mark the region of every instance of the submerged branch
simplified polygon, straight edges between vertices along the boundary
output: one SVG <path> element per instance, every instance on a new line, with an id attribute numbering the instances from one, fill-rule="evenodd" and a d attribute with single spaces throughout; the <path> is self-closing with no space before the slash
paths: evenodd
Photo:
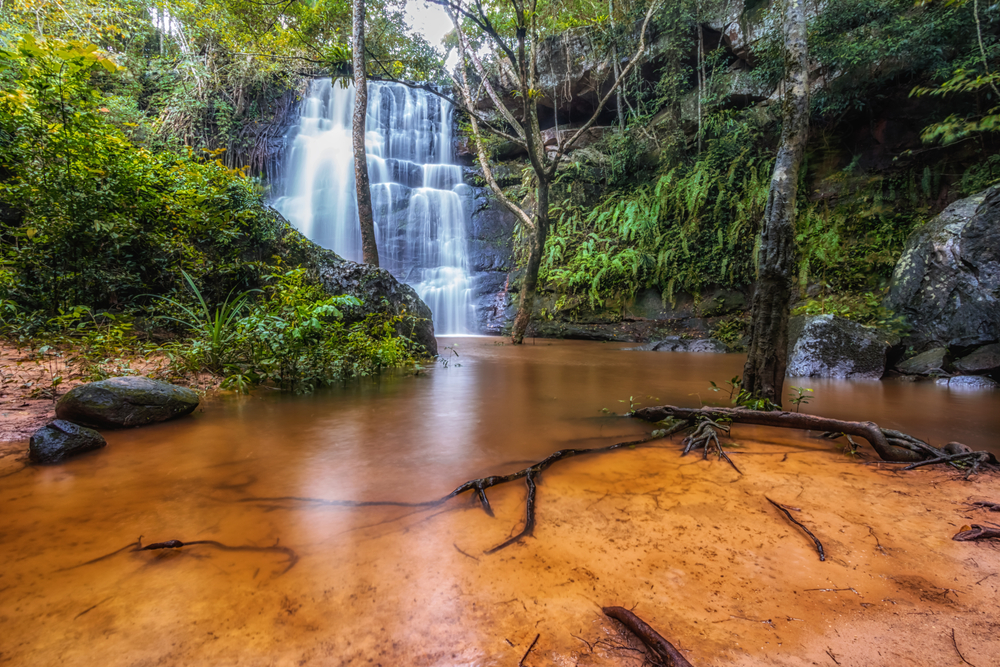
<path id="1" fill-rule="evenodd" d="M 666 667 L 693 667 L 689 661 L 668 641 L 655 630 L 632 612 L 622 607 L 616 606 L 602 608 L 604 614 L 618 621 L 634 634 L 652 651 L 663 660 Z"/>
<path id="2" fill-rule="evenodd" d="M 786 507 L 765 496 L 766 500 L 782 512 L 788 519 L 790 521 L 801 529 L 811 538 L 815 545 L 818 553 L 820 561 L 825 561 L 825 551 L 822 544 L 811 531 L 793 517 Z"/>

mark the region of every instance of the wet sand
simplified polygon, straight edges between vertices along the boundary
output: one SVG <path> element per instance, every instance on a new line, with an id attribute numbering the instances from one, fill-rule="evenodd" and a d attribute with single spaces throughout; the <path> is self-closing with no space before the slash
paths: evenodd
<path id="1" fill-rule="evenodd" d="M 694 665 L 961 665 L 958 649 L 976 667 L 1000 663 L 996 602 L 1000 579 L 1000 551 L 994 545 L 951 541 L 963 524 L 988 523 L 992 515 L 963 505 L 967 500 L 1000 500 L 998 479 L 984 475 L 968 483 L 943 468 L 899 472 L 899 466 L 846 456 L 835 444 L 800 433 L 736 427 L 728 449 L 743 475 L 718 460 L 679 456 L 678 439 L 558 462 L 541 476 L 535 535 L 492 555 L 483 553 L 519 529 L 524 513 L 525 486 L 517 481 L 489 492 L 497 516 L 490 519 L 468 495 L 431 508 L 341 506 L 310 501 L 421 501 L 440 497 L 466 479 L 517 470 L 559 448 L 597 446 L 636 437 L 651 427 L 598 412 L 645 391 L 673 403 L 736 374 L 740 357 L 620 352 L 599 344 L 565 343 L 512 350 L 488 339 L 460 340 L 463 366 L 350 387 L 314 397 L 261 396 L 218 400 L 190 420 L 108 435 L 109 447 L 55 468 L 0 468 L 0 556 L 0 664 L 21 665 L 516 665 L 538 634 L 525 665 L 640 665 L 636 645 L 599 611 L 606 604 L 630 607 L 683 651 Z M 853 408 L 839 387 L 827 383 L 809 412 L 869 409 L 864 416 L 920 434 L 921 420 L 874 411 L 897 398 L 878 385 L 855 388 Z M 121 553 L 84 565 L 135 541 L 141 533 L 144 541 L 213 540 L 232 546 L 289 547 L 299 559 L 290 570 L 287 556 L 277 551 L 231 551 L 204 544 L 173 551 Z M 812 542 L 763 497 L 800 509 L 792 513 L 824 543 L 828 560 L 820 563 Z M 988 437 L 996 415 L 975 404 L 982 421 L 953 426 Z M 905 403 L 928 410 L 932 404 L 903 387 Z"/>

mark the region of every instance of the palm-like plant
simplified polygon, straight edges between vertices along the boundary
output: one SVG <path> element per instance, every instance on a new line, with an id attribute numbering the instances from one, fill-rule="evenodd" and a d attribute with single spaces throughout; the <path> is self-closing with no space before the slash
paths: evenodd
<path id="1" fill-rule="evenodd" d="M 203 349 L 203 363 L 210 370 L 221 373 L 229 361 L 238 335 L 238 330 L 235 324 L 241 314 L 250 303 L 250 295 L 261 290 L 251 289 L 234 296 L 232 291 L 218 308 L 210 309 L 201 292 L 189 274 L 182 270 L 182 275 L 196 297 L 198 304 L 192 307 L 166 297 L 156 297 L 176 307 L 186 315 L 185 319 L 165 315 L 160 317 L 183 325 L 196 332 Z"/>

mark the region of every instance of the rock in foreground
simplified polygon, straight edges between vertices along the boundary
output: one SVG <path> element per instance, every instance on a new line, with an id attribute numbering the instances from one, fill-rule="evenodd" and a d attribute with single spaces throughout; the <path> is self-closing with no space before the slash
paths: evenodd
<path id="1" fill-rule="evenodd" d="M 77 386 L 71 390 L 58 401 L 56 408 L 56 416 L 61 419 L 92 426 L 116 428 L 141 426 L 165 421 L 191 413 L 200 404 L 197 393 L 189 389 L 143 377 L 118 377 Z"/>
<path id="2" fill-rule="evenodd" d="M 32 462 L 45 464 L 58 463 L 70 457 L 89 451 L 105 447 L 107 443 L 103 436 L 96 431 L 61 419 L 56 419 L 36 431 L 31 437 L 29 443 L 29 457 Z"/>
<path id="3" fill-rule="evenodd" d="M 879 380 L 884 373 L 889 342 L 881 332 L 841 317 L 827 314 L 815 316 L 799 316 L 791 318 L 789 325 L 789 335 L 787 375 L 791 377 L 819 377 L 865 379 Z"/>

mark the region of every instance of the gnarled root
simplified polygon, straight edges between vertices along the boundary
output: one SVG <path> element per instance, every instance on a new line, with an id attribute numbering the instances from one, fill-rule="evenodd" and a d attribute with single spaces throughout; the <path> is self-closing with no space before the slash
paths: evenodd
<path id="1" fill-rule="evenodd" d="M 718 431 L 728 434 L 730 430 L 730 426 L 726 424 L 721 424 L 708 418 L 700 420 L 694 431 L 682 440 L 684 447 L 682 456 L 686 455 L 694 449 L 703 449 L 703 460 L 708 457 L 710 445 L 712 445 L 721 459 L 724 458 L 738 473 L 743 474 L 731 460 L 723 449 L 718 437 Z"/>
<path id="2" fill-rule="evenodd" d="M 691 422 L 707 420 L 714 422 L 740 423 L 774 427 L 821 431 L 825 437 L 848 436 L 851 444 L 850 435 L 865 438 L 883 461 L 911 463 L 906 469 L 934 463 L 947 463 L 952 465 L 971 464 L 965 478 L 975 474 L 984 466 L 998 466 L 998 461 L 991 452 L 975 451 L 960 443 L 948 443 L 944 449 L 937 448 L 919 439 L 896 430 L 881 428 L 873 422 L 852 422 L 799 413 L 780 411 L 767 412 L 738 408 L 713 407 L 687 408 L 672 406 L 655 406 L 634 411 L 633 416 L 647 421 L 656 422 L 669 418 Z"/>
<path id="3" fill-rule="evenodd" d="M 965 527 L 951 539 L 958 541 L 973 541 L 994 538 L 1000 538 L 1000 529 L 992 527 L 986 527 L 976 524 L 972 524 L 971 527 Z"/>

